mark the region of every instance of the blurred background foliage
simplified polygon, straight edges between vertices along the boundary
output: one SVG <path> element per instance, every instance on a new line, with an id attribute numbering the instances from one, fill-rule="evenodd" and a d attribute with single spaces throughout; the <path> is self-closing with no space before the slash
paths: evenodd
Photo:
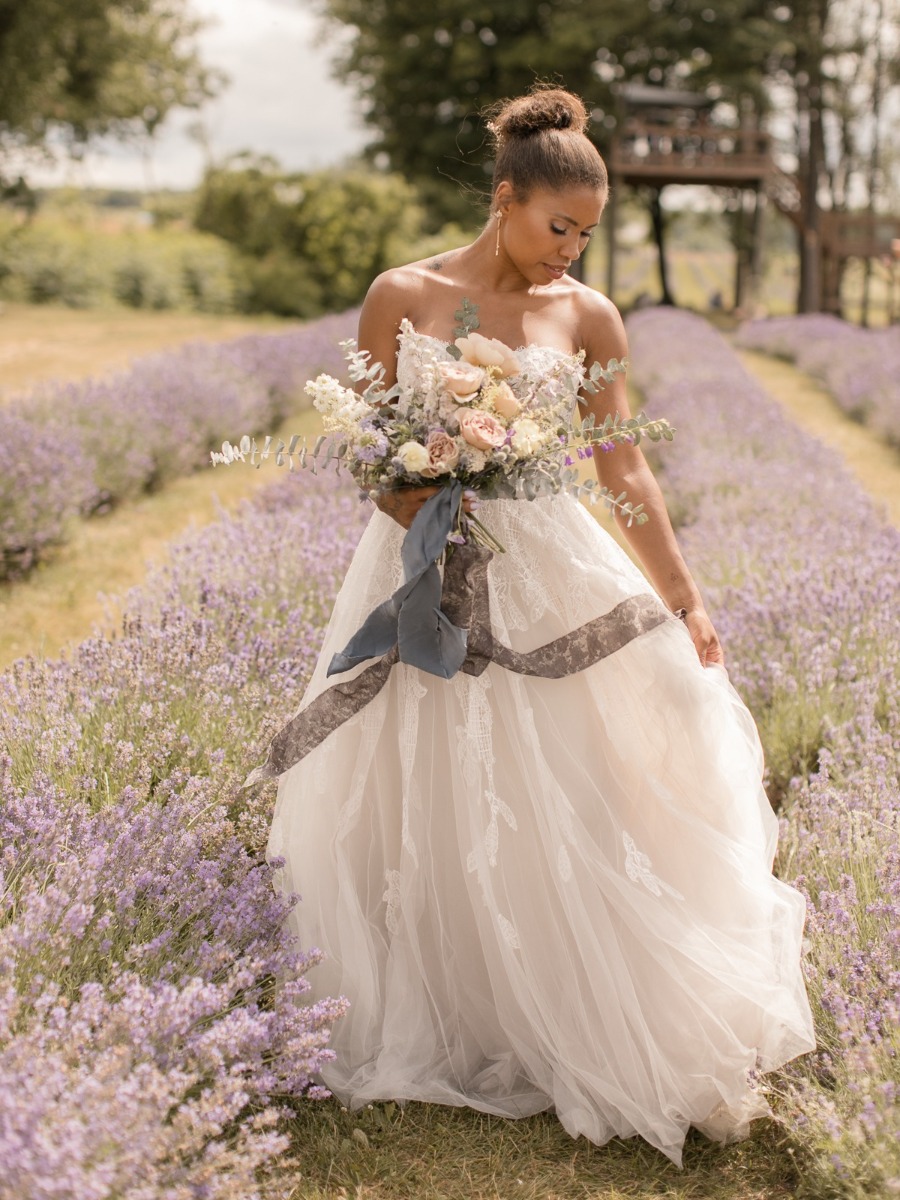
<path id="1" fill-rule="evenodd" d="M 331 171 L 298 175 L 251 151 L 210 165 L 195 195 L 138 196 L 130 221 L 109 218 L 116 206 L 107 196 L 93 214 L 77 213 L 66 195 L 38 196 L 8 166 L 23 145 L 76 156 L 96 137 L 110 134 L 152 148 L 155 133 L 174 109 L 198 109 L 228 82 L 202 62 L 190 0 L 0 0 L 0 298 L 81 306 L 120 304 L 141 308 L 192 308 L 207 312 L 246 311 L 304 318 L 355 304 L 379 270 L 467 241 L 485 217 L 491 167 L 484 106 L 545 79 L 583 94 L 593 116 L 592 135 L 605 151 L 618 121 L 616 89 L 628 82 L 698 92 L 715 105 L 716 122 L 767 126 L 774 135 L 780 164 L 796 178 L 808 203 L 836 211 L 900 212 L 900 148 L 893 133 L 900 104 L 900 0 L 604 0 L 445 0 L 424 9 L 416 0 L 296 0 L 319 13 L 326 36 L 332 32 L 334 73 L 353 87 L 373 136 L 362 160 Z M 698 190 L 683 202 L 699 216 L 706 211 L 711 242 L 734 248 L 734 194 Z M 627 197 L 623 272 L 629 274 L 628 240 L 647 236 L 646 195 Z M 791 234 L 777 216 L 765 237 L 796 257 Z M 701 225 L 669 214 L 670 233 L 690 228 L 699 253 Z M 725 276 L 697 285 L 710 298 L 720 293 Z"/>

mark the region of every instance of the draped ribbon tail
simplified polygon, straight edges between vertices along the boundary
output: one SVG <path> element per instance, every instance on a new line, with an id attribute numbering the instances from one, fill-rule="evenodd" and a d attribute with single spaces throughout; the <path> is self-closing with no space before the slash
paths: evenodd
<path id="1" fill-rule="evenodd" d="M 386 683 L 392 668 L 399 659 L 395 646 L 390 652 L 352 679 L 336 683 L 318 696 L 281 729 L 271 742 L 266 761 L 248 775 L 242 786 L 246 789 L 281 775 L 319 745 L 331 733 L 361 710 L 376 697 Z"/>
<path id="2" fill-rule="evenodd" d="M 327 677 L 344 672 L 371 658 L 382 656 L 395 647 L 398 640 L 398 620 L 404 601 L 415 585 L 406 582 L 394 594 L 372 611 L 342 651 L 334 653 L 326 673 Z"/>
<path id="3" fill-rule="evenodd" d="M 457 673 L 466 656 L 466 631 L 453 624 L 441 609 L 442 582 L 437 566 L 432 564 L 420 576 L 400 612 L 398 623 L 399 661 L 445 679 L 450 679 Z"/>
<path id="4" fill-rule="evenodd" d="M 344 649 L 333 656 L 327 671 L 328 677 L 348 670 L 366 660 L 385 654 L 399 644 L 399 660 L 443 678 L 451 678 L 459 669 L 465 657 L 465 632 L 453 627 L 440 612 L 441 583 L 436 561 L 444 551 L 460 506 L 462 486 L 456 479 L 450 485 L 440 488 L 419 510 L 404 538 L 401 550 L 405 581 L 390 598 L 372 611 Z"/>

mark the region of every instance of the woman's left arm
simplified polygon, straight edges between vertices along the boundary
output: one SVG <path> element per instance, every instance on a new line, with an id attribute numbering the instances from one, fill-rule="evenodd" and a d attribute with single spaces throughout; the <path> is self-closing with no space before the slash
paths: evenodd
<path id="1" fill-rule="evenodd" d="M 645 524 L 628 526 L 626 518 L 617 516 L 616 520 L 662 599 L 672 611 L 685 610 L 685 621 L 702 664 L 723 663 L 724 653 L 697 586 L 688 569 L 677 543 L 661 491 L 639 447 L 617 445 L 613 452 L 596 452 L 594 458 L 599 482 L 617 495 L 624 491 L 632 505 L 642 504 L 649 519 Z M 587 365 L 597 361 L 604 366 L 612 359 L 627 359 L 627 340 L 621 317 L 613 304 L 595 292 L 589 320 L 584 332 Z M 599 425 L 608 414 L 630 415 L 624 376 L 620 374 L 597 393 L 584 395 L 580 406 L 584 412 L 593 413 Z"/>

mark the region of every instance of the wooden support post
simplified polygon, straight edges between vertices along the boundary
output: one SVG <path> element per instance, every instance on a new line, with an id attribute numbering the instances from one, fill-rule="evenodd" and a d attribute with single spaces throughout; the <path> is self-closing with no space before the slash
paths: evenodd
<path id="1" fill-rule="evenodd" d="M 744 297 L 745 272 L 744 219 L 744 194 L 743 189 L 738 189 L 738 206 L 735 220 L 734 233 L 735 259 L 734 294 L 733 308 L 736 313 L 742 308 Z"/>
<path id="2" fill-rule="evenodd" d="M 754 317 L 762 292 L 762 282 L 764 266 L 763 251 L 763 226 L 766 200 L 762 184 L 758 182 L 753 193 L 754 197 L 752 215 L 750 261 L 749 299 L 751 309 L 750 316 Z"/>

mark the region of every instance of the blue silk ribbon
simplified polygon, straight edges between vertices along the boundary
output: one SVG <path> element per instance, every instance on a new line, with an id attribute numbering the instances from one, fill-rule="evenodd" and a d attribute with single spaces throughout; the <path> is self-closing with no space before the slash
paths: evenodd
<path id="1" fill-rule="evenodd" d="M 343 650 L 334 655 L 327 671 L 329 677 L 346 671 L 371 658 L 385 655 L 397 645 L 399 661 L 449 680 L 458 672 L 466 657 L 468 630 L 454 625 L 441 609 L 442 582 L 436 562 L 447 546 L 447 539 L 457 520 L 463 489 L 458 480 L 443 487 L 421 507 L 405 536 L 401 551 L 405 580 L 393 595 L 373 610 Z"/>

